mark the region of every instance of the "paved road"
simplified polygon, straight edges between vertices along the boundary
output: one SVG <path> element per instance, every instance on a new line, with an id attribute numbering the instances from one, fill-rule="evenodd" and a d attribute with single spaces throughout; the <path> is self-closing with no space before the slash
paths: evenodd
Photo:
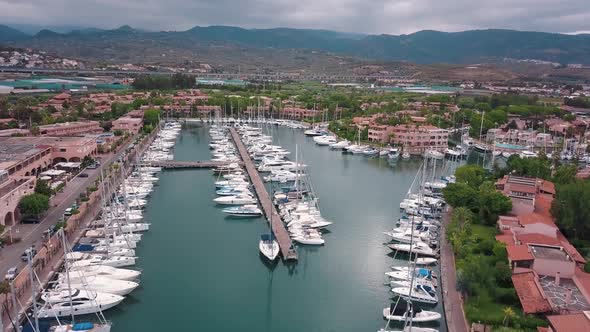
<path id="1" fill-rule="evenodd" d="M 450 221 L 451 210 L 450 209 L 443 214 L 443 230 L 441 242 L 441 263 L 441 279 L 445 314 L 448 330 L 454 332 L 466 332 L 469 330 L 467 321 L 466 321 L 463 309 L 463 301 L 456 287 L 457 281 L 454 255 L 450 244 L 448 243 L 447 238 L 446 229 Z"/>
<path id="2" fill-rule="evenodd" d="M 41 247 L 45 231 L 51 226 L 58 222 L 67 208 L 71 206 L 81 193 L 85 191 L 87 187 L 91 186 L 100 175 L 100 170 L 107 167 L 117 158 L 124 153 L 124 148 L 116 154 L 100 155 L 101 165 L 98 169 L 87 169 L 83 172 L 90 176 L 83 178 L 78 176 L 70 180 L 66 185 L 61 192 L 52 197 L 50 209 L 44 218 L 37 224 L 18 224 L 12 227 L 12 236 L 21 238 L 21 241 L 13 245 L 7 246 L 0 250 L 0 279 L 2 279 L 9 268 L 16 266 L 20 269 L 26 265 L 20 257 L 25 250 L 34 244 L 37 248 Z"/>

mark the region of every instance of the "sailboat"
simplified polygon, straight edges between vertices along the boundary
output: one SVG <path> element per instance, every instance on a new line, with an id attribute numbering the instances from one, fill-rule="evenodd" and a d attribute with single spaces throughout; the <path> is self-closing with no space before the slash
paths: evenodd
<path id="1" fill-rule="evenodd" d="M 271 261 L 274 261 L 278 256 L 280 250 L 278 242 L 274 239 L 273 228 L 273 222 L 272 215 L 274 211 L 271 210 L 269 224 L 270 222 L 270 233 L 261 235 L 259 243 L 259 250 L 265 257 Z"/>
<path id="2" fill-rule="evenodd" d="M 440 319 L 442 315 L 440 313 L 433 311 L 426 311 L 419 308 L 415 308 L 411 303 L 404 301 L 403 304 L 399 303 L 396 305 L 392 303 L 389 307 L 383 309 L 383 315 L 385 319 L 392 321 L 405 321 L 410 319 L 415 323 L 436 321 Z"/>

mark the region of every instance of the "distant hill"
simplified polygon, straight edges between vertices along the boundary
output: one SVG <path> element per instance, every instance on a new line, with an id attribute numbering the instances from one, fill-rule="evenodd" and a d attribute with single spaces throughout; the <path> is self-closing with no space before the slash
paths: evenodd
<path id="1" fill-rule="evenodd" d="M 24 33 L 20 31 L 4 25 L 0 25 L 0 43 L 11 41 L 19 41 L 21 40 L 30 38 L 30 35 Z"/>
<path id="2" fill-rule="evenodd" d="M 92 59 L 119 61 L 130 61 L 142 56 L 149 58 L 165 56 L 170 60 L 170 54 L 197 55 L 207 54 L 214 57 L 213 52 L 239 52 L 243 50 L 262 52 L 270 57 L 276 49 L 318 51 L 323 53 L 389 61 L 405 61 L 423 64 L 442 63 L 456 64 L 500 61 L 505 58 L 518 59 L 531 59 L 562 63 L 577 63 L 590 64 L 590 34 L 570 35 L 549 33 L 491 29 L 450 33 L 427 30 L 405 35 L 368 35 L 321 30 L 281 28 L 267 29 L 246 29 L 228 26 L 195 27 L 185 31 L 171 31 L 149 32 L 125 26 L 111 30 L 92 29 L 77 30 L 67 33 L 59 33 L 44 29 L 32 37 L 5 26 L 0 26 L 0 41 L 14 46 L 31 47 L 54 52 L 61 55 Z"/>

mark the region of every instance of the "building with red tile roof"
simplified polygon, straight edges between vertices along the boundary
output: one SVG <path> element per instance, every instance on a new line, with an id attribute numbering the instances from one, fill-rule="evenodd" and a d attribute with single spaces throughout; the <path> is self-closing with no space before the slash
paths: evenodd
<path id="1" fill-rule="evenodd" d="M 537 313 L 543 313 L 550 312 L 552 308 L 542 289 L 535 276 L 534 272 L 525 272 L 523 273 L 515 274 L 512 276 L 512 280 L 524 312 L 528 314 Z"/>
<path id="2" fill-rule="evenodd" d="M 590 332 L 590 312 L 586 311 L 580 313 L 559 315 L 552 315 L 546 316 L 549 322 L 549 326 L 547 331 L 552 332 Z"/>

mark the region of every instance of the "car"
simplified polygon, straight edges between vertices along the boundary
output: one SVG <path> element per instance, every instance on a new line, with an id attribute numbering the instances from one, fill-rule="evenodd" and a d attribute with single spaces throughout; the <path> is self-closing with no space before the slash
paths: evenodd
<path id="1" fill-rule="evenodd" d="M 80 172 L 79 177 L 86 178 L 89 176 L 87 173 L 81 173 Z"/>
<path id="2" fill-rule="evenodd" d="M 18 268 L 16 267 L 11 267 L 7 272 L 5 276 L 5 279 L 10 281 L 15 279 L 18 274 Z"/>
<path id="3" fill-rule="evenodd" d="M 73 209 L 74 208 L 71 207 L 67 208 L 64 212 L 64 216 L 71 216 L 73 211 Z"/>
<path id="4" fill-rule="evenodd" d="M 38 224 L 40 222 L 39 218 L 32 216 L 26 216 L 22 219 L 21 223 Z"/>
<path id="5" fill-rule="evenodd" d="M 25 262 L 27 262 L 28 261 L 29 253 L 31 254 L 31 258 L 35 256 L 37 252 L 34 246 L 32 246 L 25 250 L 21 256 L 21 260 Z"/>
<path id="6" fill-rule="evenodd" d="M 89 169 L 94 169 L 98 168 L 98 165 L 95 163 L 93 163 L 89 165 L 86 167 Z"/>

